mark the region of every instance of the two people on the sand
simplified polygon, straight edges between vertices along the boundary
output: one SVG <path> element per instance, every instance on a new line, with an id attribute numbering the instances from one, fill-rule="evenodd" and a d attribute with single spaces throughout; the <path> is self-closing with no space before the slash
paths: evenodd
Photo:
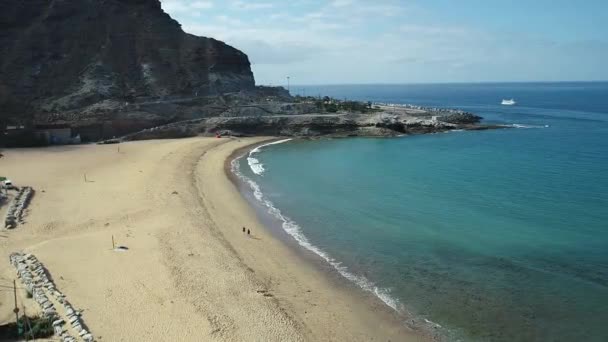
<path id="1" fill-rule="evenodd" d="M 242 231 L 244 234 L 246 230 L 248 236 L 249 234 L 250 236 L 250 230 L 245 228 L 243 225 L 242 230 Z"/>

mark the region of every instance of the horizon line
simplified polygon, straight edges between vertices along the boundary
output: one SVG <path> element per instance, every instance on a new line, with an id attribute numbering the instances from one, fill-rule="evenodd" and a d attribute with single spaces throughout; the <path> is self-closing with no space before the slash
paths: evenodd
<path id="1" fill-rule="evenodd" d="M 608 83 L 608 80 L 577 80 L 571 81 L 568 80 L 564 81 L 465 81 L 443 82 L 400 82 L 356 83 L 337 83 L 315 84 L 310 83 L 308 84 L 291 84 L 290 88 L 301 86 L 352 86 L 375 85 L 449 85 L 484 84 L 539 84 L 572 83 Z M 275 84 L 256 84 L 256 86 L 278 86 L 285 87 L 285 84 Z"/>

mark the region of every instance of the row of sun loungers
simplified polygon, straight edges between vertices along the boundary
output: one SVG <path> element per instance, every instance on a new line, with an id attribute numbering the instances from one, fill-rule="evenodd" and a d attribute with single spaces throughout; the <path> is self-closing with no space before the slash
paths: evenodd
<path id="1" fill-rule="evenodd" d="M 60 337 L 62 342 L 70 342 L 81 341 L 90 342 L 94 341 L 93 335 L 85 329 L 84 324 L 80 317 L 80 312 L 73 307 L 66 299 L 64 295 L 56 288 L 48 272 L 33 254 L 12 253 L 10 256 L 10 262 L 16 268 L 18 276 L 25 288 L 40 307 L 43 316 L 51 320 L 56 335 Z M 67 330 L 71 328 L 72 331 L 76 333 L 77 337 L 72 336 Z"/>
<path id="2" fill-rule="evenodd" d="M 28 205 L 31 198 L 33 194 L 33 189 L 30 187 L 22 187 L 18 192 L 17 196 L 13 200 L 9 205 L 6 216 L 5 221 L 5 228 L 15 228 L 18 222 L 23 223 L 23 214 Z"/>

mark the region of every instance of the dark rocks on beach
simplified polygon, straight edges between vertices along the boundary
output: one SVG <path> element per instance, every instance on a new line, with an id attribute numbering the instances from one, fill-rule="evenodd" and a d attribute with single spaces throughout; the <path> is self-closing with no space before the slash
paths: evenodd
<path id="1" fill-rule="evenodd" d="M 454 113 L 439 117 L 439 120 L 443 122 L 457 124 L 475 124 L 479 123 L 482 119 L 482 117 L 475 115 L 471 113 Z"/>
<path id="2" fill-rule="evenodd" d="M 405 133 L 406 131 L 406 127 L 404 123 L 400 122 L 393 122 L 387 123 L 383 122 L 379 122 L 375 124 L 375 127 L 384 128 L 400 133 Z"/>

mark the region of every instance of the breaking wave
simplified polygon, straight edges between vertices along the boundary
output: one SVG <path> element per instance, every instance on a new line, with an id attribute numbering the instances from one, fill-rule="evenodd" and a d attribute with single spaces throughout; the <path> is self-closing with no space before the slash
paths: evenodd
<path id="1" fill-rule="evenodd" d="M 364 290 L 373 294 L 394 310 L 400 312 L 404 309 L 398 300 L 390 295 L 390 290 L 376 286 L 375 284 L 363 276 L 357 275 L 350 272 L 347 267 L 324 251 L 310 242 L 303 232 L 299 225 L 281 212 L 270 200 L 265 197 L 259 185 L 254 181 L 240 172 L 240 160 L 243 156 L 231 160 L 231 171 L 242 181 L 249 186 L 252 191 L 255 198 L 266 208 L 268 213 L 281 222 L 283 230 L 297 241 L 300 246 L 319 256 L 335 269 L 340 275 L 356 284 Z M 263 167 L 256 158 L 251 158 L 252 153 L 259 153 L 261 148 L 268 145 L 281 143 L 289 140 L 289 139 L 260 146 L 251 151 L 247 160 L 252 171 L 257 175 L 263 174 Z M 257 162 L 252 163 L 251 159 L 255 159 Z M 261 173 L 255 172 L 261 170 Z"/>
<path id="2" fill-rule="evenodd" d="M 515 128 L 522 128 L 526 129 L 535 128 L 548 128 L 551 126 L 547 125 L 531 125 L 515 124 L 510 125 Z"/>
<path id="3" fill-rule="evenodd" d="M 285 139 L 283 140 L 276 141 L 261 145 L 255 148 L 250 151 L 247 159 L 249 166 L 253 173 L 257 175 L 262 175 L 265 170 L 263 164 L 256 158 L 252 156 L 262 151 L 260 150 L 267 146 L 279 144 L 289 141 L 293 139 Z"/>

